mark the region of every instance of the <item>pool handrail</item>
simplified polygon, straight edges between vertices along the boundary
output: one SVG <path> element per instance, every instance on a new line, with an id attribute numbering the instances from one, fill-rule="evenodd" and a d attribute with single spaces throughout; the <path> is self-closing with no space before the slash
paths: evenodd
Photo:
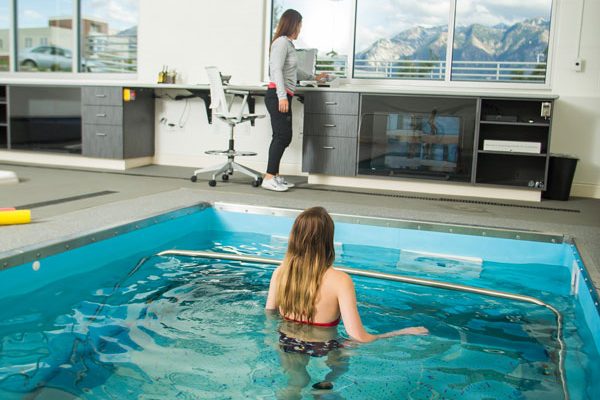
<path id="1" fill-rule="evenodd" d="M 353 275 L 399 282 L 415 285 L 439 288 L 441 289 L 473 293 L 481 295 L 501 298 L 530 303 L 544 307 L 549 310 L 555 315 L 557 328 L 556 339 L 559 347 L 558 356 L 558 361 L 559 375 L 565 400 L 569 400 L 569 397 L 564 370 L 564 356 L 565 346 L 562 336 L 563 317 L 559 311 L 551 305 L 535 297 L 466 285 L 457 284 L 448 282 L 413 277 L 397 274 L 393 274 L 346 267 L 332 266 L 337 270 Z M 157 253 L 157 256 L 182 256 L 199 258 L 218 259 L 251 263 L 277 265 L 281 264 L 281 260 L 270 258 L 247 255 L 224 253 L 220 253 L 208 251 L 184 250 L 173 249 L 164 251 Z"/>

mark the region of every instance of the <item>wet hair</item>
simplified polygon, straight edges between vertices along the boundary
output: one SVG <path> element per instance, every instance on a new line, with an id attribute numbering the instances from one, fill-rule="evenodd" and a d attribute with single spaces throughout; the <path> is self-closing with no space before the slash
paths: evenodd
<path id="1" fill-rule="evenodd" d="M 276 300 L 279 305 L 281 314 L 292 319 L 312 322 L 315 312 L 315 305 L 322 279 L 328 268 L 332 266 L 335 258 L 334 239 L 334 224 L 332 219 L 325 209 L 321 207 L 313 207 L 302 212 L 295 220 L 289 238 L 287 251 L 277 277 L 277 287 Z"/>
<path id="2" fill-rule="evenodd" d="M 299 26 L 302 21 L 302 15 L 297 11 L 293 9 L 287 9 L 281 16 L 278 23 L 272 42 L 278 38 L 282 36 L 291 36 L 297 32 Z"/>

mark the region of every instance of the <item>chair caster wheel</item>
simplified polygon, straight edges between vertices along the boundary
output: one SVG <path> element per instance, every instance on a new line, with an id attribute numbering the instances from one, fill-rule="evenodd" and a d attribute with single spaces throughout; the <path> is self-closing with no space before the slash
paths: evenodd
<path id="1" fill-rule="evenodd" d="M 190 180 L 192 181 L 190 182 L 195 182 L 197 181 L 197 177 L 198 176 L 194 175 L 192 176 L 191 176 Z"/>
<path id="2" fill-rule="evenodd" d="M 225 174 L 223 174 L 221 178 L 222 178 L 222 181 L 227 181 L 229 180 L 229 176 L 226 172 Z"/>
<path id="3" fill-rule="evenodd" d="M 257 187 L 261 185 L 262 183 L 262 179 L 259 178 L 259 179 L 252 181 L 252 185 L 253 187 Z"/>
<path id="4" fill-rule="evenodd" d="M 214 187 L 215 187 L 217 183 L 216 180 L 209 180 L 208 182 L 209 186 Z"/>

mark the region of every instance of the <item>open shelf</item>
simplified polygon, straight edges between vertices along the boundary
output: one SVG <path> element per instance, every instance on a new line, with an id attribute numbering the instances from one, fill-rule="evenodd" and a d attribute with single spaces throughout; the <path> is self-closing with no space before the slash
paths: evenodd
<path id="1" fill-rule="evenodd" d="M 550 139 L 552 100 L 513 98 L 515 99 L 482 98 L 480 107 L 478 139 L 476 144 L 477 154 L 475 184 L 508 186 L 523 189 L 544 190 L 549 158 L 548 156 Z M 518 151 L 484 150 L 485 141 L 495 141 L 506 144 L 503 148 L 519 150 L 530 147 L 526 142 L 531 143 L 533 148 L 541 152 L 537 153 Z"/>
<path id="2" fill-rule="evenodd" d="M 478 152 L 476 178 L 475 183 L 502 185 L 543 190 L 545 186 L 545 181 L 547 162 L 547 157 L 530 153 L 519 154 L 503 152 Z"/>
<path id="3" fill-rule="evenodd" d="M 526 122 L 511 122 L 497 121 L 493 121 L 481 120 L 480 123 L 484 125 L 496 125 L 517 126 L 536 126 L 549 127 L 551 123 L 545 122 L 532 122 L 534 123 Z"/>

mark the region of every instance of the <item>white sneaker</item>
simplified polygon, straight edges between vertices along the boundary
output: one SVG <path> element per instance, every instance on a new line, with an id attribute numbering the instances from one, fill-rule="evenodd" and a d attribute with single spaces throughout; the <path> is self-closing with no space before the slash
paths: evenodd
<path id="1" fill-rule="evenodd" d="M 263 183 L 262 181 L 261 187 L 265 189 L 280 192 L 287 191 L 288 187 L 284 185 L 279 183 L 279 182 L 276 178 L 272 178 L 270 179 L 263 179 Z"/>
<path id="2" fill-rule="evenodd" d="M 274 179 L 280 184 L 287 187 L 287 188 L 291 188 L 295 187 L 295 184 L 287 182 L 285 178 L 283 176 L 277 175 Z"/>

